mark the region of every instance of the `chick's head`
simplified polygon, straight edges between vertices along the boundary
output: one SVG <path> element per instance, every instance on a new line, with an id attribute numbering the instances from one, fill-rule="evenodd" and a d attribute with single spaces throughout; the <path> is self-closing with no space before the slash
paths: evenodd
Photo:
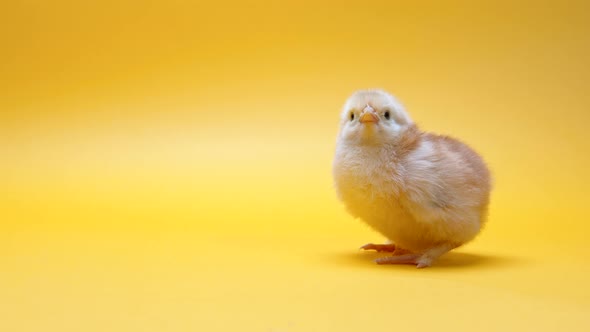
<path id="1" fill-rule="evenodd" d="M 363 144 L 380 144 L 388 142 L 393 142 L 408 128 L 413 124 L 413 122 L 400 103 L 391 95 L 381 90 L 362 90 L 354 93 L 345 103 L 341 116 L 340 139 L 350 143 Z"/>

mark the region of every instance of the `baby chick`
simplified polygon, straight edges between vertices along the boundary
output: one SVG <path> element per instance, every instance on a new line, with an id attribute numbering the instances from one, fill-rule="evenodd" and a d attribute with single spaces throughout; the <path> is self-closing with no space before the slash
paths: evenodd
<path id="1" fill-rule="evenodd" d="M 392 242 L 384 245 L 368 244 L 361 249 L 393 252 L 392 256 L 383 257 L 376 260 L 377 264 L 414 264 L 419 268 L 430 266 L 434 260 L 443 254 L 470 241 L 478 234 L 486 219 L 491 188 L 490 173 L 481 157 L 469 147 L 455 139 L 420 131 L 398 101 L 392 95 L 380 90 L 367 90 L 354 93 L 346 102 L 342 112 L 333 169 L 336 189 L 339 197 L 353 216 L 361 219 Z"/>

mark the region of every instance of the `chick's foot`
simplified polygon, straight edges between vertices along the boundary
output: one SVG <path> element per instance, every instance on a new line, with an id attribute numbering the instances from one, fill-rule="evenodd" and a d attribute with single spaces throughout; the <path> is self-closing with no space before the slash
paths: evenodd
<path id="1" fill-rule="evenodd" d="M 365 250 L 374 250 L 378 252 L 389 252 L 393 254 L 394 256 L 401 255 L 410 254 L 411 252 L 405 249 L 399 247 L 393 244 L 374 244 L 370 243 L 361 247 L 360 249 Z"/>
<path id="2" fill-rule="evenodd" d="M 376 259 L 375 262 L 380 265 L 387 264 L 414 264 L 418 268 L 423 268 L 428 267 L 432 265 L 433 261 L 453 248 L 457 245 L 449 244 L 444 244 L 439 246 L 434 247 L 420 254 L 408 253 L 397 255 L 395 251 L 393 256 L 389 256 Z"/>
<path id="3" fill-rule="evenodd" d="M 402 254 L 404 255 L 388 256 L 379 258 L 375 260 L 376 263 L 380 265 L 389 264 L 410 264 L 415 265 L 419 264 L 417 262 L 421 255 L 417 254 Z"/>
<path id="4" fill-rule="evenodd" d="M 378 252 L 393 252 L 397 249 L 395 245 L 393 244 L 378 244 L 368 243 L 360 248 L 360 249 L 365 250 L 374 250 Z"/>

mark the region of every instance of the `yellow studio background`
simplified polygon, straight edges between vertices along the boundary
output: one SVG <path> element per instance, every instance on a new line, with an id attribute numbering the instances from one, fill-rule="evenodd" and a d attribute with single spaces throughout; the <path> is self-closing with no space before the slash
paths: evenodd
<path id="1" fill-rule="evenodd" d="M 0 331 L 248 331 L 283 332 L 318 331 L 590 331 L 590 308 L 588 227 L 590 124 L 590 5 L 585 1 L 463 1 L 343 1 L 333 2 L 311 1 L 19 1 L 3 2 L 0 12 Z M 376 266 L 372 261 L 378 254 L 358 252 L 359 245 L 384 239 L 345 213 L 332 188 L 331 167 L 340 107 L 352 91 L 369 87 L 383 87 L 399 97 L 423 129 L 456 136 L 476 148 L 489 163 L 496 180 L 488 226 L 476 241 L 440 259 L 434 267 L 420 271 L 410 266 Z"/>

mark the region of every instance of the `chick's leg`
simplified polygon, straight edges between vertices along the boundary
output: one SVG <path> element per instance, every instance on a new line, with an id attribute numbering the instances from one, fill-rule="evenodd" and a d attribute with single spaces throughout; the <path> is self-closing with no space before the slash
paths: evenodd
<path id="1" fill-rule="evenodd" d="M 458 245 L 447 244 L 443 244 L 432 248 L 423 253 L 416 261 L 417 268 L 422 268 L 427 267 L 432 265 L 432 262 L 442 255 L 446 253 Z"/>

